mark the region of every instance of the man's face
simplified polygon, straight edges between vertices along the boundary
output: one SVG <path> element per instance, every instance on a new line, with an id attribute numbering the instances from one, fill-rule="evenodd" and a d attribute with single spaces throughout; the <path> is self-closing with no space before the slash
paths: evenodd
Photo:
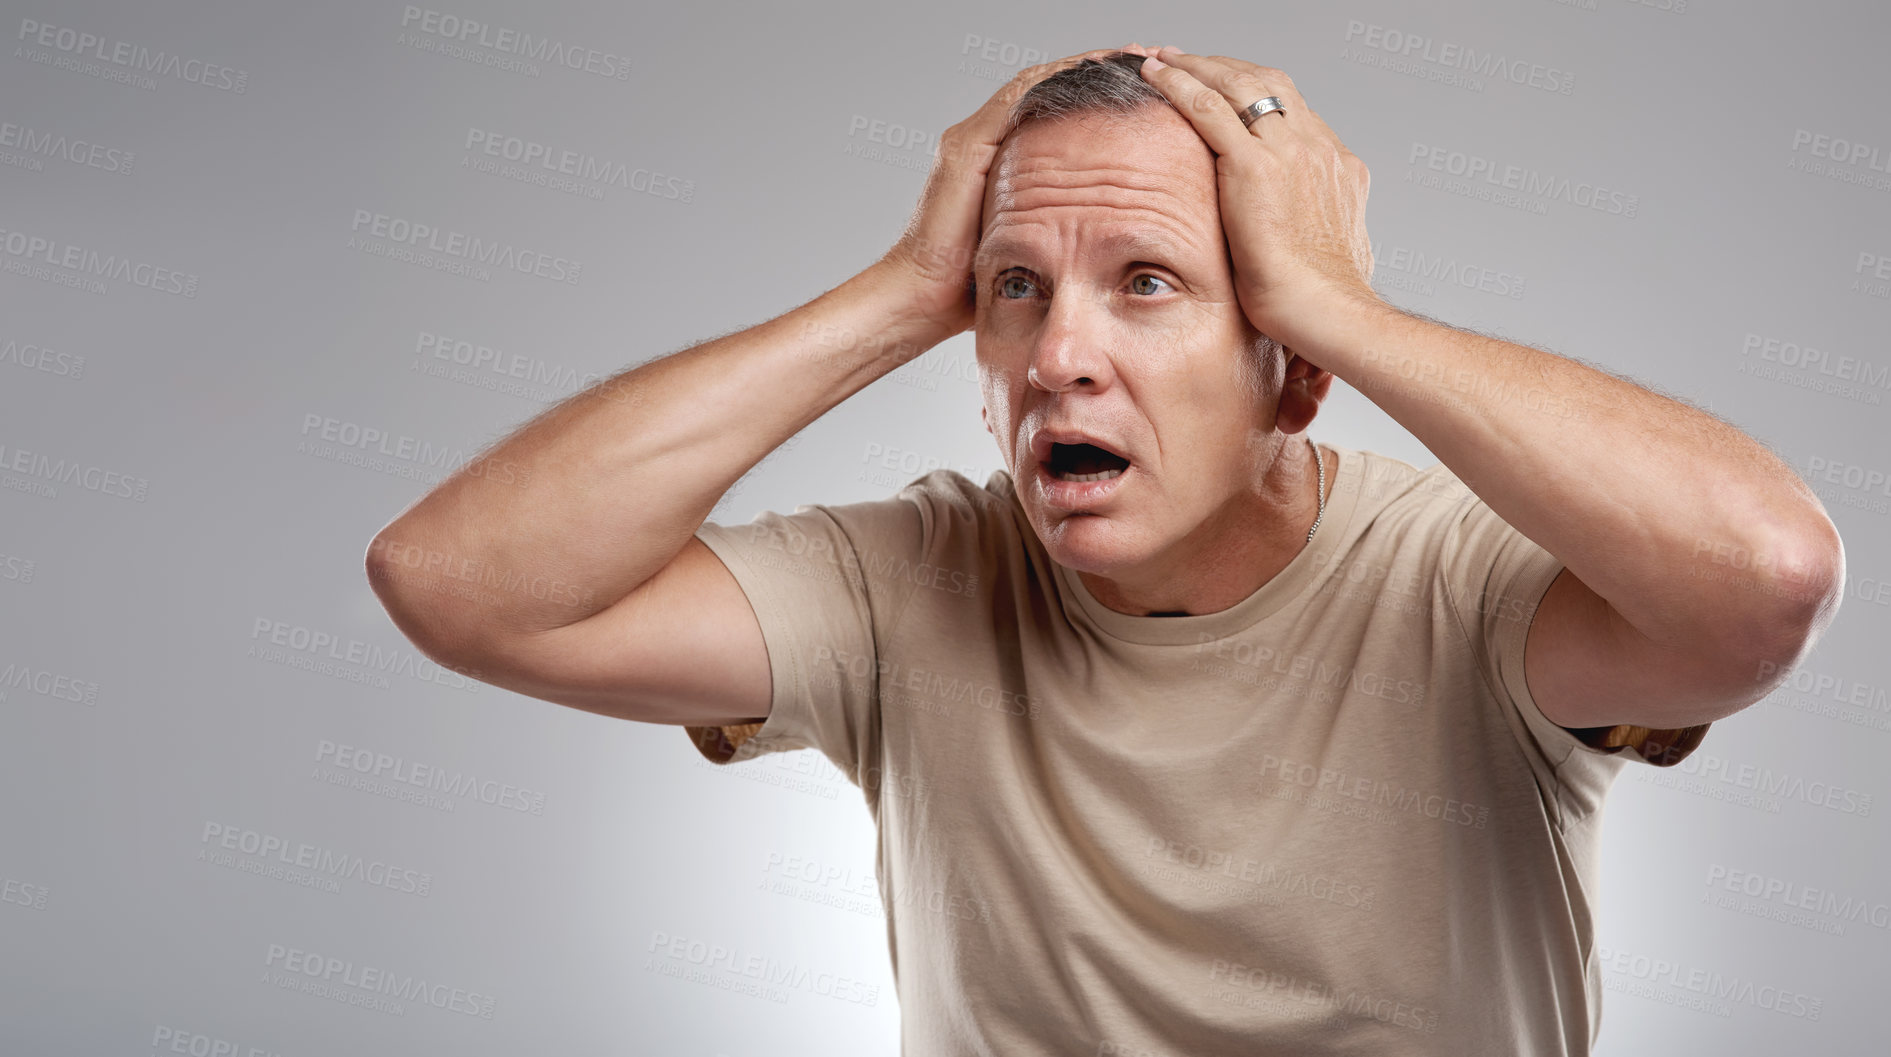
<path id="1" fill-rule="evenodd" d="M 1282 376 L 1281 353 L 1247 321 L 1237 302 L 1218 204 L 1214 154 L 1180 113 L 1154 104 L 1132 115 L 1093 113 L 1029 124 L 1005 141 L 986 186 L 982 237 L 973 271 L 977 287 L 974 331 L 987 427 L 997 439 L 1024 509 L 1053 558 L 1067 567 L 1103 575 L 1162 559 L 1176 543 L 1233 525 L 1255 494 L 1275 437 L 1275 413 Z M 1081 431 L 1130 460 L 1117 478 L 1093 483 L 1071 482 L 1040 462 L 1032 440 L 1043 429 Z M 1121 460 L 1065 467 L 1107 473 Z M 1055 467 L 1071 449 L 1052 448 Z"/>

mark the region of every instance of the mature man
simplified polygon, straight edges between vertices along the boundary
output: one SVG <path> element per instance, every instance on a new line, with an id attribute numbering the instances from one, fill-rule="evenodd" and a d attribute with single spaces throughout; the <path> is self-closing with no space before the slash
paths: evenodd
<path id="1" fill-rule="evenodd" d="M 1588 1054 L 1601 1019 L 1593 914 L 1599 817 L 1609 782 L 1631 760 L 1668 766 L 1694 749 L 1711 723 L 1765 696 L 1833 618 L 1843 577 L 1842 545 L 1815 497 L 1763 446 L 1711 416 L 1562 358 L 1404 314 L 1374 296 L 1363 216 L 1368 174 L 1278 69 L 1133 46 L 1032 67 L 947 134 L 911 224 L 891 252 L 852 280 L 776 320 L 633 369 L 552 409 L 483 456 L 529 467 L 521 483 L 468 466 L 386 527 L 370 547 L 369 575 L 395 622 L 427 653 L 525 694 L 607 715 L 684 726 L 717 763 L 815 746 L 860 786 L 873 815 L 907 1054 Z M 926 474 L 887 500 L 760 514 L 746 527 L 703 523 L 719 496 L 762 457 L 855 391 L 967 326 L 975 330 L 985 418 L 1008 467 L 981 486 L 949 470 Z M 1431 469 L 1303 438 L 1335 376 L 1362 390 L 1443 460 Z M 453 578 L 565 583 L 583 592 L 499 592 L 475 606 L 446 591 Z"/>

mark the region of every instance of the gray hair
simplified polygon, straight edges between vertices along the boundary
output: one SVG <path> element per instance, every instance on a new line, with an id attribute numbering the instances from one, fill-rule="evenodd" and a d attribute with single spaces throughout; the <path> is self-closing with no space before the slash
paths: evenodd
<path id="1" fill-rule="evenodd" d="M 1162 92 L 1143 78 L 1140 72 L 1145 57 L 1128 52 L 1117 51 L 1098 59 L 1087 58 L 1054 73 L 1033 85 L 1011 107 L 1005 129 L 1005 137 L 1028 123 L 1088 112 L 1131 114 L 1151 105 L 1173 106 Z"/>

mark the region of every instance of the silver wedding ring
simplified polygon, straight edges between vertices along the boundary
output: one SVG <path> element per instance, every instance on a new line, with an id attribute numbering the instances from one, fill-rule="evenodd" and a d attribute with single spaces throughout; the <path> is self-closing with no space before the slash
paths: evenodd
<path id="1" fill-rule="evenodd" d="M 1275 96 L 1269 96 L 1250 104 L 1239 112 L 1244 127 L 1251 126 L 1253 122 L 1266 113 L 1278 111 L 1284 113 L 1284 106 L 1282 100 Z"/>

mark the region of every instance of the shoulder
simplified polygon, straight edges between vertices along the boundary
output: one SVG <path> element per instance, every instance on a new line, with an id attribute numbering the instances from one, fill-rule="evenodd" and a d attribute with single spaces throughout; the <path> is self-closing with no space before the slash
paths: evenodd
<path id="1" fill-rule="evenodd" d="M 897 497 L 919 507 L 927 523 L 928 535 L 936 540 L 958 535 L 976 536 L 1016 530 L 1021 512 L 1017 507 L 1009 475 L 1002 469 L 991 472 L 983 486 L 958 470 L 940 469 L 923 474 L 900 489 Z"/>
<path id="2" fill-rule="evenodd" d="M 913 480 L 898 492 L 900 498 L 919 507 L 925 526 L 924 567 L 914 575 L 939 591 L 969 597 L 1025 590 L 1031 583 L 1048 578 L 1049 561 L 1015 494 L 1009 474 L 1001 468 L 988 474 L 984 485 L 956 470 L 935 470 Z M 940 598 L 941 603 L 957 605 L 957 601 Z"/>
<path id="3" fill-rule="evenodd" d="M 1434 460 L 1424 468 L 1395 457 L 1368 450 L 1327 446 L 1342 455 L 1343 465 L 1352 472 L 1342 474 L 1335 480 L 1335 491 L 1345 489 L 1354 493 L 1354 519 L 1361 537 L 1403 536 L 1428 524 L 1441 528 L 1462 518 L 1469 504 L 1478 501 L 1471 489 L 1441 462 Z"/>

